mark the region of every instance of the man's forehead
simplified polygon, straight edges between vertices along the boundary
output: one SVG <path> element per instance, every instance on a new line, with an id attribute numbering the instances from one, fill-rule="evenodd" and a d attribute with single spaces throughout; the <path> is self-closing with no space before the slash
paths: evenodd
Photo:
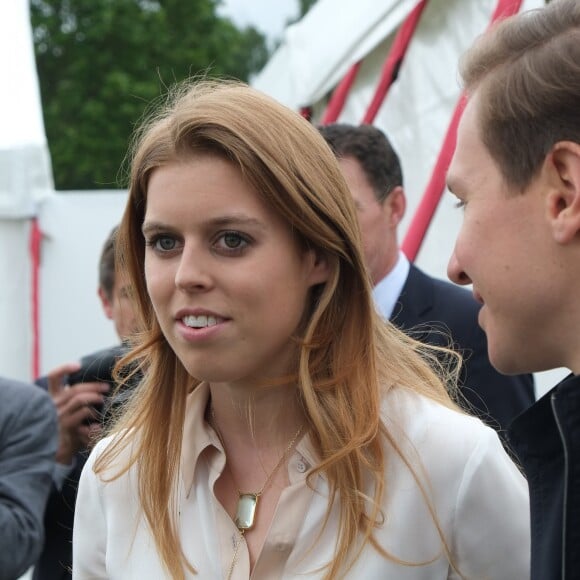
<path id="1" fill-rule="evenodd" d="M 480 155 L 484 153 L 484 147 L 480 140 L 477 122 L 477 98 L 473 95 L 468 101 L 458 126 L 457 133 L 456 146 L 446 177 L 447 188 L 454 194 L 458 194 L 465 190 L 466 181 L 469 177 L 470 169 L 470 164 L 474 164 L 479 167 Z"/>

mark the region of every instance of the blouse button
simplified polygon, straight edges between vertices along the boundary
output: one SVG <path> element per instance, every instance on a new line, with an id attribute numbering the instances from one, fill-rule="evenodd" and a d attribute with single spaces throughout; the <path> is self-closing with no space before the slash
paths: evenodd
<path id="1" fill-rule="evenodd" d="M 307 469 L 305 462 L 302 460 L 301 460 L 297 462 L 296 467 L 297 471 L 300 473 L 304 473 Z"/>

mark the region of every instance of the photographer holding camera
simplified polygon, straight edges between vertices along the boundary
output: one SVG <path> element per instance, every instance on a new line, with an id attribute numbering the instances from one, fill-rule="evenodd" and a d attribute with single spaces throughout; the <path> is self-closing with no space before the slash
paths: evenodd
<path id="1" fill-rule="evenodd" d="M 122 341 L 132 333 L 135 327 L 135 321 L 130 290 L 123 275 L 115 276 L 115 239 L 117 228 L 114 227 L 104 244 L 99 263 L 99 286 L 98 293 L 106 316 L 113 321 L 122 344 L 83 357 L 80 362 L 61 365 L 35 382 L 49 391 L 57 410 L 59 426 L 59 442 L 56 458 L 57 464 L 51 493 L 44 516 L 45 540 L 42 553 L 34 569 L 33 580 L 67 580 L 71 579 L 72 549 L 72 531 L 78 481 L 87 456 L 90 442 L 99 435 L 103 425 L 102 417 L 111 402 L 106 399 L 114 390 L 112 371 L 116 361 L 123 354 L 125 347 Z"/>

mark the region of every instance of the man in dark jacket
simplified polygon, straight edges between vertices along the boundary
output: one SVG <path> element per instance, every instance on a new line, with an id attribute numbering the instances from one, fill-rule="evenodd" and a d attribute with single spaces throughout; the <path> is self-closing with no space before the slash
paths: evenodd
<path id="1" fill-rule="evenodd" d="M 477 321 L 480 306 L 468 291 L 448 282 L 430 277 L 408 261 L 398 248 L 398 227 L 404 215 L 406 202 L 401 165 L 397 155 L 384 133 L 371 125 L 332 124 L 318 128 L 336 155 L 354 200 L 360 223 L 365 258 L 374 287 L 373 294 L 377 306 L 382 315 L 423 342 L 439 346 L 452 346 L 461 352 L 464 357 L 460 380 L 464 406 L 502 433 L 512 419 L 534 402 L 534 385 L 532 375 L 503 376 L 494 369 L 488 359 L 486 338 Z"/>
<path id="2" fill-rule="evenodd" d="M 37 558 L 42 548 L 44 534 L 42 516 L 50 489 L 54 467 L 54 457 L 58 438 L 56 413 L 53 403 L 47 394 L 30 385 L 0 378 L 0 580 L 14 580 L 27 571 Z"/>
<path id="3" fill-rule="evenodd" d="M 71 576 L 72 554 L 72 532 L 78 483 L 89 449 L 90 440 L 98 435 L 102 427 L 101 415 L 110 403 L 109 395 L 113 387 L 111 373 L 116 361 L 126 350 L 122 344 L 84 356 L 80 363 L 64 364 L 36 382 L 50 393 L 57 408 L 59 416 L 59 446 L 56 456 L 57 463 L 52 491 L 49 498 L 44 518 L 45 538 L 43 550 L 35 566 L 33 580 L 69 580 Z M 111 319 L 121 340 L 130 335 L 136 326 L 130 290 L 123 275 L 115 276 L 115 242 L 116 228 L 114 228 L 104 244 L 99 263 L 99 284 L 98 293 L 106 316 Z"/>
<path id="4" fill-rule="evenodd" d="M 580 3 L 576 0 L 554 0 L 544 8 L 507 19 L 477 41 L 462 61 L 462 75 L 469 100 L 459 127 L 456 151 L 448 175 L 448 186 L 464 207 L 464 219 L 448 269 L 449 277 L 459 284 L 473 284 L 473 294 L 483 306 L 478 319 L 487 335 L 490 360 L 503 373 L 522 373 L 567 366 L 573 373 L 513 422 L 508 436 L 527 474 L 530 490 L 532 534 L 532 580 L 576 580 L 580 578 L 580 108 Z"/>

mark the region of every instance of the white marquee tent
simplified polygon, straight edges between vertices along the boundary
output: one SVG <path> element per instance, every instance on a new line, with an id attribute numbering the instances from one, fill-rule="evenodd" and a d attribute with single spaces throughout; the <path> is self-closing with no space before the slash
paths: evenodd
<path id="1" fill-rule="evenodd" d="M 0 71 L 4 85 L 0 100 L 0 375 L 29 380 L 36 371 L 44 371 L 116 341 L 114 330 L 102 314 L 96 295 L 98 257 L 101 245 L 111 228 L 120 218 L 126 195 L 123 191 L 55 193 L 50 160 L 44 128 L 38 83 L 33 51 L 28 0 L 5 0 L 0 3 Z M 31 250 L 37 231 L 41 232 L 37 253 Z"/>
<path id="2" fill-rule="evenodd" d="M 114 342 L 114 331 L 101 312 L 96 295 L 98 254 L 109 229 L 120 219 L 126 196 L 124 191 L 55 193 L 44 128 L 33 52 L 27 0 L 0 1 L 0 70 L 5 83 L 12 82 L 0 95 L 0 321 L 0 375 L 24 379 Z M 315 120 L 322 116 L 330 93 L 356 62 L 361 64 L 338 120 L 360 123 L 373 96 L 383 63 L 399 27 L 420 0 L 319 0 L 303 20 L 288 28 L 282 44 L 253 84 L 294 109 L 310 105 Z M 498 0 L 430 0 L 425 6 L 396 79 L 373 122 L 387 132 L 401 155 L 409 201 L 406 229 L 427 184 L 460 92 L 456 71 L 458 55 L 487 27 Z M 431 274 L 445 277 L 445 267 L 461 217 L 448 196 L 444 196 L 416 261 Z M 523 0 L 522 10 L 542 5 L 544 0 Z"/>
<path id="3" fill-rule="evenodd" d="M 399 69 L 398 75 L 372 123 L 384 130 L 400 155 L 409 205 L 403 227 L 403 233 L 408 226 L 431 176 L 454 110 L 461 94 L 457 70 L 458 59 L 475 37 L 485 31 L 498 7 L 502 14 L 507 10 L 526 10 L 544 5 L 544 0 L 366 0 L 353 1 L 319 0 L 302 21 L 287 29 L 283 43 L 253 84 L 296 110 L 309 106 L 313 109 L 314 122 L 323 120 L 329 96 L 353 65 L 360 62 L 360 67 L 336 122 L 361 123 L 372 100 L 386 59 L 398 30 L 411 11 L 421 4 L 423 9 Z M 435 275 L 445 276 L 446 264 L 461 217 L 460 212 L 454 211 L 452 198 L 444 196 L 417 259 L 418 264 Z"/>

